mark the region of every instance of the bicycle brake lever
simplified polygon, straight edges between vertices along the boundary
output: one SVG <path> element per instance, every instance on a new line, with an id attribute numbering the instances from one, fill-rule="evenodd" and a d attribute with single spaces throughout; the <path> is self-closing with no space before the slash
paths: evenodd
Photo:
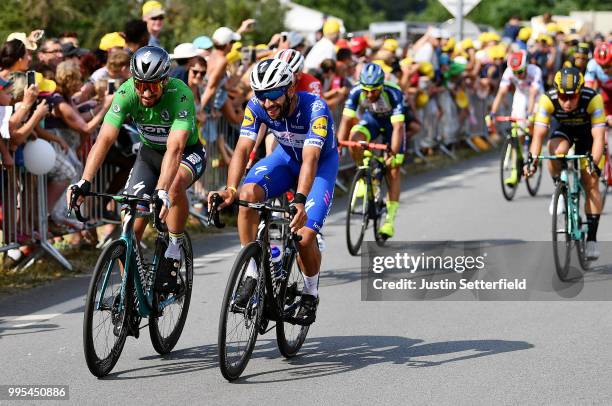
<path id="1" fill-rule="evenodd" d="M 72 192 L 70 206 L 68 209 L 68 214 L 72 211 L 74 211 L 75 216 L 77 220 L 83 223 L 84 223 L 88 222 L 90 218 L 82 216 L 81 212 L 80 211 L 80 205 L 76 204 L 79 196 L 74 193 L 77 186 L 74 186 L 70 188 Z"/>
<path id="2" fill-rule="evenodd" d="M 160 232 L 168 232 L 167 225 L 163 223 L 159 217 L 159 214 L 163 205 L 162 201 L 158 199 L 156 199 L 155 201 L 154 199 L 153 216 L 153 220 L 155 229 L 156 229 Z"/>
<path id="3" fill-rule="evenodd" d="M 208 223 L 213 224 L 218 228 L 224 228 L 225 224 L 220 218 L 220 214 L 218 208 L 218 206 L 224 201 L 218 193 L 215 193 L 212 197 L 212 206 L 210 209 L 208 217 Z"/>

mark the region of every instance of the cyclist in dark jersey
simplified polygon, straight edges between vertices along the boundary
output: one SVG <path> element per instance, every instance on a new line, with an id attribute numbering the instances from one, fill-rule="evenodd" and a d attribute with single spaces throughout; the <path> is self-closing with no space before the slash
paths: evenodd
<path id="1" fill-rule="evenodd" d="M 404 160 L 405 142 L 405 112 L 402 90 L 393 83 L 384 81 L 384 72 L 378 64 L 369 63 L 364 66 L 360 74 L 360 83 L 352 89 L 345 104 L 341 123 L 338 132 L 338 140 L 345 140 L 349 137 L 351 141 L 372 141 L 381 134 L 382 142 L 389 145 L 393 156 L 387 159 L 389 187 L 389 198 L 387 202 L 387 213 L 384 224 L 380 228 L 379 232 L 388 238 L 393 237 L 395 217 L 399 205 L 400 187 L 400 168 Z M 351 148 L 351 155 L 359 165 L 363 158 L 363 151 L 357 148 Z M 365 184 L 358 184 L 357 196 L 363 196 Z M 354 120 L 359 114 L 359 120 L 357 124 L 351 127 Z"/>
<path id="2" fill-rule="evenodd" d="M 537 109 L 532 142 L 530 148 L 530 155 L 535 156 L 539 155 L 543 141 L 549 130 L 553 117 L 557 125 L 552 129 L 548 146 L 551 155 L 567 154 L 570 148 L 575 145 L 575 154 L 582 154 L 591 153 L 593 160 L 601 165 L 604 148 L 605 132 L 606 125 L 602 97 L 594 90 L 584 86 L 584 79 L 581 73 L 575 68 L 563 68 L 554 75 L 554 88 L 541 95 Z M 598 177 L 596 173 L 589 173 L 586 167 L 581 164 L 581 180 L 586 192 L 585 209 L 589 226 L 586 248 L 586 256 L 594 261 L 600 256 L 596 241 L 596 236 L 601 210 L 601 196 L 598 186 Z M 559 181 L 561 167 L 559 162 L 551 160 L 549 164 L 549 171 L 555 183 Z M 537 167 L 537 160 L 533 160 L 525 169 L 525 174 L 529 176 L 533 174 Z M 555 210 L 560 214 L 563 204 L 554 208 L 554 195 L 549 207 L 551 216 Z"/>
<path id="3" fill-rule="evenodd" d="M 159 47 L 147 46 L 136 51 L 131 60 L 130 69 L 133 77 L 124 83 L 116 93 L 96 141 L 88 157 L 81 180 L 70 188 L 67 196 L 69 203 L 73 192 L 82 195 L 90 189 L 92 180 L 118 136 L 121 125 L 129 116 L 137 126 L 142 144 L 124 192 L 149 199 L 160 208 L 159 218 L 167 223 L 170 237 L 164 269 L 180 267 L 181 257 L 180 247 L 188 214 L 188 203 L 186 191 L 203 173 L 206 165 L 206 153 L 198 137 L 195 121 L 195 105 L 191 89 L 178 79 L 168 77 L 170 59 L 166 51 Z M 160 286 L 170 292 L 176 287 L 177 279 L 168 272 Z M 138 218 L 134 227 L 139 240 L 146 226 L 146 219 Z"/>

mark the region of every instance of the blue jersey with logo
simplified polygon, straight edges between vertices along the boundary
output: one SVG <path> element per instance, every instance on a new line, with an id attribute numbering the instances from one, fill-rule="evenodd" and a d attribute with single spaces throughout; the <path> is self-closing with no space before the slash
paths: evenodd
<path id="1" fill-rule="evenodd" d="M 302 149 L 306 146 L 313 146 L 321 149 L 320 160 L 337 153 L 332 114 L 326 103 L 317 96 L 303 92 L 297 92 L 297 106 L 290 116 L 276 120 L 272 120 L 256 98 L 252 98 L 248 103 L 244 115 L 240 135 L 255 141 L 261 124 L 265 124 L 269 131 L 273 133 L 279 144 L 289 157 L 301 163 L 302 159 Z"/>
<path id="2" fill-rule="evenodd" d="M 396 122 L 405 122 L 403 96 L 402 90 L 395 84 L 391 82 L 385 82 L 380 97 L 374 102 L 370 102 L 362 90 L 362 86 L 358 85 L 352 88 L 344 107 L 343 115 L 351 117 L 362 116 L 366 113 L 370 114 L 380 122 L 390 121 L 391 123 Z"/>

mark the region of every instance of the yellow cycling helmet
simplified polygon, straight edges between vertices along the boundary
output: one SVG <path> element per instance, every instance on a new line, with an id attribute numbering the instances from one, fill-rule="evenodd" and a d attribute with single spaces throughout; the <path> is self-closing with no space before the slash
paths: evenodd
<path id="1" fill-rule="evenodd" d="M 525 42 L 528 41 L 532 34 L 532 29 L 529 27 L 522 27 L 519 31 L 518 35 L 518 39 Z"/>
<path id="2" fill-rule="evenodd" d="M 417 94 L 415 101 L 415 104 L 417 108 L 422 108 L 426 106 L 429 100 L 429 97 L 427 93 L 420 91 Z"/>
<path id="3" fill-rule="evenodd" d="M 442 51 L 446 53 L 451 53 L 454 49 L 456 45 L 456 41 L 454 37 L 450 37 L 447 42 L 442 48 Z"/>
<path id="4" fill-rule="evenodd" d="M 467 50 L 471 48 L 474 48 L 474 45 L 472 39 L 468 37 L 461 41 L 460 45 L 462 50 L 466 51 Z"/>
<path id="5" fill-rule="evenodd" d="M 434 69 L 433 65 L 429 62 L 421 62 L 418 70 L 421 75 L 427 76 L 431 79 L 433 79 L 434 75 Z"/>
<path id="6" fill-rule="evenodd" d="M 565 67 L 558 71 L 555 75 L 553 80 L 556 91 L 561 94 L 572 95 L 579 93 L 582 88 L 584 84 L 584 77 L 577 68 L 571 67 Z"/>
<path id="7" fill-rule="evenodd" d="M 395 52 L 399 46 L 399 44 L 397 40 L 392 38 L 387 38 L 389 39 L 385 39 L 383 44 L 382 48 L 391 52 Z"/>

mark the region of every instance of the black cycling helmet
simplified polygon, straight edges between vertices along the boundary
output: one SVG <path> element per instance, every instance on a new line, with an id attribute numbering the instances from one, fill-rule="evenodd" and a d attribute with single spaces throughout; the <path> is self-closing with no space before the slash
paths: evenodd
<path id="1" fill-rule="evenodd" d="M 145 82 L 156 82 L 164 79 L 167 77 L 170 70 L 170 58 L 167 52 L 162 48 L 154 46 L 145 46 L 136 51 L 131 58 L 130 69 L 134 79 Z"/>
<path id="2" fill-rule="evenodd" d="M 573 67 L 564 67 L 554 75 L 554 85 L 558 93 L 563 94 L 572 95 L 580 92 L 584 84 L 584 79 L 582 75 L 579 70 Z"/>

